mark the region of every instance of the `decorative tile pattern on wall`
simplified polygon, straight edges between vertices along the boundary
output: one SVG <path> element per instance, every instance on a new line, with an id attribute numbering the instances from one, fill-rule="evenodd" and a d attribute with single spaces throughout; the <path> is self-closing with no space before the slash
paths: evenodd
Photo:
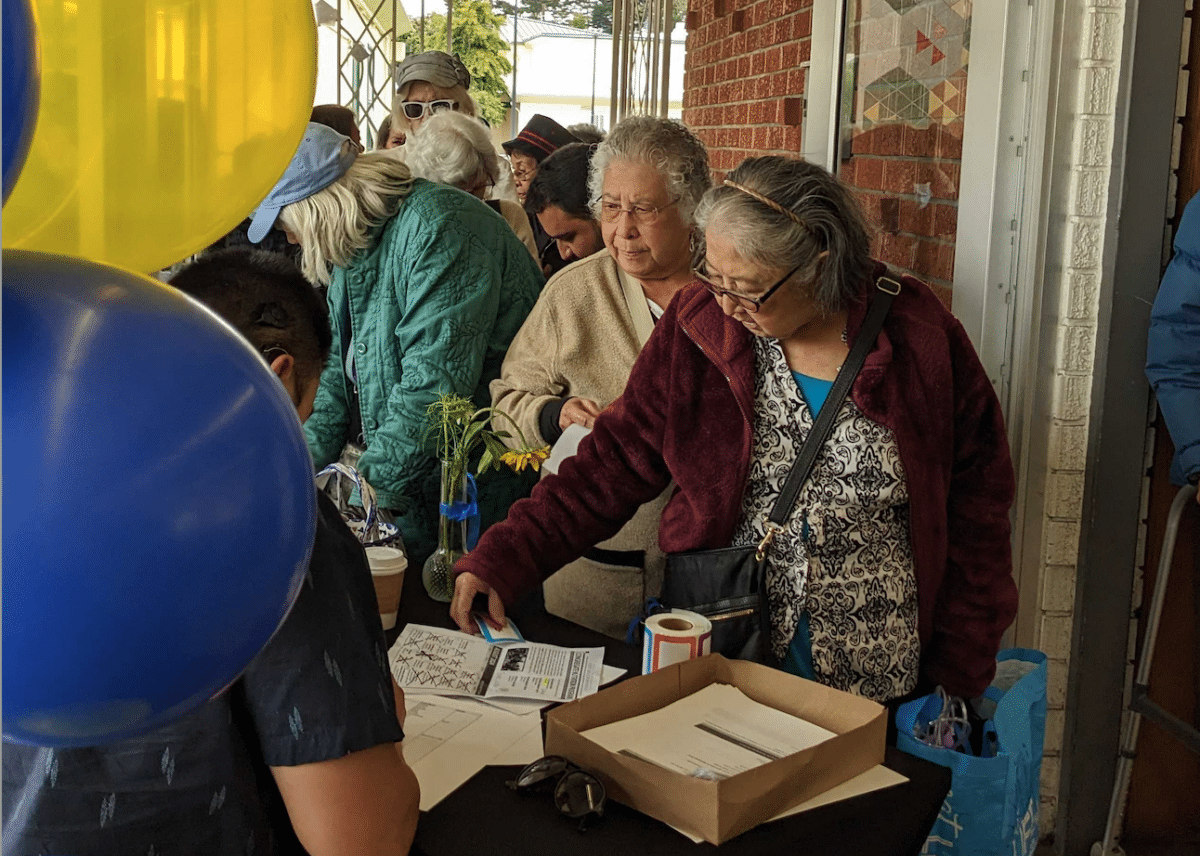
<path id="1" fill-rule="evenodd" d="M 925 118 L 940 122 L 961 118 L 964 107 L 966 74 L 969 57 L 971 0 L 862 0 L 859 20 L 852 22 L 848 42 L 856 47 L 856 78 L 861 84 L 855 100 L 856 118 L 865 129 L 883 122 L 902 121 L 913 122 Z"/>
<path id="2" fill-rule="evenodd" d="M 839 176 L 856 189 L 858 198 L 879 229 L 873 252 L 894 267 L 929 281 L 945 302 L 950 303 L 956 236 L 960 167 L 970 43 L 971 0 L 846 0 L 849 17 L 843 80 L 843 122 Z"/>

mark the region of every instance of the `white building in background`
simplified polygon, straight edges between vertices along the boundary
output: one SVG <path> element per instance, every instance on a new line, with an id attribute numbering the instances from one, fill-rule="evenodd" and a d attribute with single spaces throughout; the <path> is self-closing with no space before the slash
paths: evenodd
<path id="1" fill-rule="evenodd" d="M 586 122 L 606 131 L 610 124 L 613 35 L 517 16 L 515 33 L 512 17 L 504 18 L 500 33 L 506 44 L 506 58 L 517 67 L 505 82 L 511 90 L 515 83 L 515 110 L 492 132 L 497 142 L 511 138 L 535 114 L 547 115 L 564 126 Z M 392 106 L 391 62 L 404 60 L 406 46 L 398 40 L 414 28 L 400 0 L 314 0 L 313 6 L 318 26 L 318 74 L 314 104 L 342 104 L 357 112 L 364 144 L 373 145 L 375 131 Z M 667 116 L 681 119 L 686 31 L 680 23 L 672 33 L 669 68 Z M 639 41 L 634 54 L 647 48 Z"/>
<path id="2" fill-rule="evenodd" d="M 512 137 L 534 113 L 546 115 L 565 127 L 576 123 L 589 122 L 607 132 L 609 125 L 612 85 L 612 35 L 517 16 L 515 37 L 513 18 L 505 17 L 500 33 L 509 46 L 509 61 L 513 61 L 512 45 L 516 42 L 516 114 L 504 130 L 506 137 Z M 681 23 L 672 34 L 668 91 L 668 117 L 679 119 L 682 113 L 683 78 L 686 31 Z M 508 87 L 514 88 L 511 74 Z"/>
<path id="3" fill-rule="evenodd" d="M 313 0 L 314 12 L 318 25 L 318 71 L 314 104 L 340 104 L 353 109 L 360 119 L 360 129 L 364 144 L 373 144 L 375 130 L 390 111 L 392 96 L 391 63 L 405 58 L 405 45 L 400 39 L 412 30 L 413 26 L 400 0 Z"/>

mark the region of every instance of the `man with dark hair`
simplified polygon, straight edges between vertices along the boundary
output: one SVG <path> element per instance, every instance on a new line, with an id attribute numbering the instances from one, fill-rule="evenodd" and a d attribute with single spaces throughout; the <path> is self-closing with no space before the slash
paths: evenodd
<path id="1" fill-rule="evenodd" d="M 564 264 L 589 256 L 603 248 L 603 241 L 598 223 L 594 218 L 588 201 L 588 173 L 594 146 L 579 142 L 561 147 L 543 161 L 528 190 L 525 209 L 531 217 L 535 217 L 544 231 L 555 243 L 558 253 Z"/>
<path id="2" fill-rule="evenodd" d="M 303 422 L 311 412 L 312 398 L 332 342 L 327 305 L 295 265 L 281 255 L 262 251 L 224 250 L 209 255 L 179 272 L 171 281 L 171 285 L 197 299 L 233 325 L 262 355 L 292 397 Z"/>
<path id="3" fill-rule="evenodd" d="M 316 105 L 311 112 L 310 121 L 325 125 L 350 138 L 357 144 L 361 146 L 361 135 L 357 125 L 355 114 L 351 109 L 337 104 Z"/>
<path id="4" fill-rule="evenodd" d="M 401 754 L 403 697 L 390 675 L 373 586 L 363 550 L 328 497 L 318 493 L 318 521 L 309 572 L 290 613 L 268 644 L 230 687 L 199 710 L 149 734 L 110 745 L 63 749 L 6 744 L 3 755 L 3 839 L 5 856 L 29 854 L 196 853 L 310 854 L 317 856 L 408 853 L 418 819 L 419 785 Z M 296 268 L 278 254 L 232 250 L 206 256 L 178 274 L 171 283 L 206 304 L 242 333 L 279 377 L 302 417 L 311 412 L 320 372 L 330 349 L 331 335 L 325 306 Z M 213 579 L 196 584 L 218 586 L 220 573 L 237 573 L 237 568 L 213 568 Z"/>

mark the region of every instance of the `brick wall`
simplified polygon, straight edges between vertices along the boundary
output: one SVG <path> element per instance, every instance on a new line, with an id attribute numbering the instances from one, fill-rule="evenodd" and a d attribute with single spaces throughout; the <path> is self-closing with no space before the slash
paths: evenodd
<path id="1" fill-rule="evenodd" d="M 929 282 L 949 306 L 953 274 L 965 93 L 969 11 L 962 18 L 946 0 L 922 0 L 904 5 L 902 13 L 882 6 L 878 15 L 847 22 L 847 50 L 856 57 L 851 88 L 844 96 L 854 125 L 843 136 L 837 172 L 855 190 L 876 231 L 874 255 Z M 764 154 L 798 155 L 801 150 L 807 65 L 811 57 L 812 0 L 691 0 L 686 20 L 689 35 L 685 67 L 683 120 L 707 144 L 716 180 L 747 157 Z"/>
<path id="2" fill-rule="evenodd" d="M 690 0 L 686 20 L 688 39 L 684 78 L 683 121 L 708 145 L 714 177 L 718 179 L 747 157 L 760 154 L 793 154 L 800 151 L 803 98 L 811 32 L 811 0 Z"/>

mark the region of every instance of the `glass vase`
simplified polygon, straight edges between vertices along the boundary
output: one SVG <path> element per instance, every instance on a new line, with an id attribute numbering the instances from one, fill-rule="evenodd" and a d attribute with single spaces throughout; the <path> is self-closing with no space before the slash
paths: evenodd
<path id="1" fill-rule="evenodd" d="M 454 566 L 462 556 L 466 555 L 467 531 L 468 521 L 464 515 L 469 503 L 465 473 L 465 467 L 458 471 L 450 462 L 442 461 L 439 498 L 438 539 L 437 550 L 425 561 L 422 572 L 422 581 L 429 596 L 436 601 L 449 603 L 453 597 L 455 573 Z"/>

